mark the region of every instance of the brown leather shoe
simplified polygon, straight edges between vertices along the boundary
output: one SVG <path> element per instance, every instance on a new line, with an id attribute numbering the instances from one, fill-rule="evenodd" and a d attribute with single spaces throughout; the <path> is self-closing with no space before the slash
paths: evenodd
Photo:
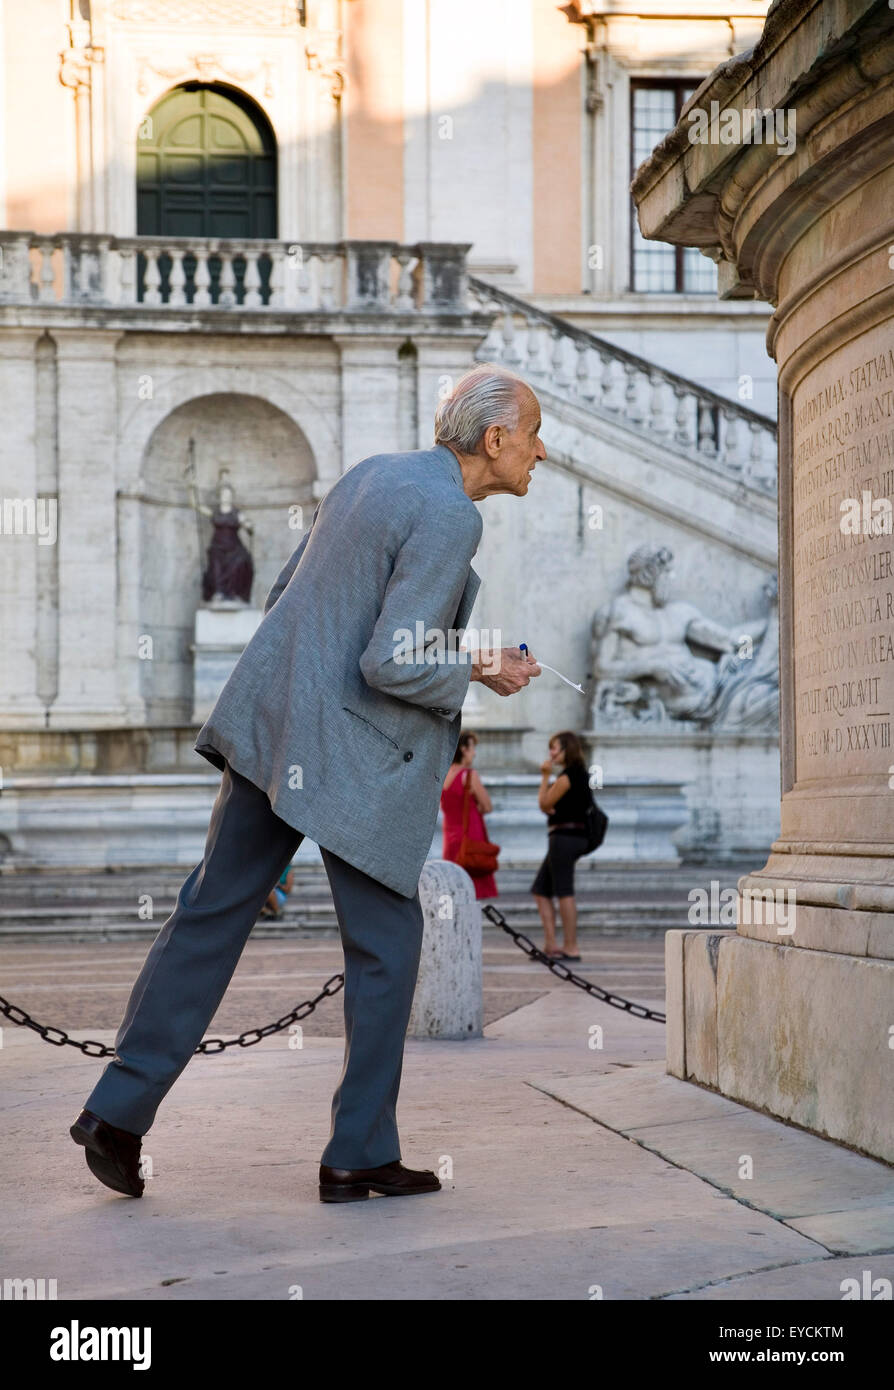
<path id="1" fill-rule="evenodd" d="M 91 1171 L 104 1185 L 117 1192 L 135 1197 L 142 1197 L 145 1184 L 139 1170 L 140 1166 L 141 1136 L 113 1126 L 85 1109 L 70 1129 L 71 1136 L 76 1143 L 84 1147 L 87 1164 Z"/>
<path id="2" fill-rule="evenodd" d="M 379 1167 L 367 1169 L 340 1169 L 320 1164 L 320 1200 L 324 1202 L 343 1202 L 366 1199 L 372 1191 L 387 1196 L 413 1195 L 440 1190 L 441 1185 L 434 1173 L 428 1170 L 416 1171 L 405 1168 L 398 1160 Z"/>

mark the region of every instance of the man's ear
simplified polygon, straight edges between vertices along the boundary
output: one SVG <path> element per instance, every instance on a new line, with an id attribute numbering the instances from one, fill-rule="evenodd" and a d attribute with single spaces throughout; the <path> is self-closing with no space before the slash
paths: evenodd
<path id="1" fill-rule="evenodd" d="M 498 424 L 493 424 L 484 431 L 482 438 L 482 443 L 485 453 L 491 457 L 495 457 L 499 454 L 502 443 L 503 431 L 502 427 Z"/>

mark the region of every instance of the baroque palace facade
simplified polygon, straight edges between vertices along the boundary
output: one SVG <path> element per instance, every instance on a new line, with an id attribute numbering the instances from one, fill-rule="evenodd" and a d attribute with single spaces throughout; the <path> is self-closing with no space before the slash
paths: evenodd
<path id="1" fill-rule="evenodd" d="M 713 257 L 641 238 L 628 188 L 634 170 L 668 132 L 707 73 L 757 41 L 766 0 L 563 4 L 534 0 L 8 0 L 0 6 L 0 402 L 0 601 L 4 618 L 0 683 L 0 867 L 195 861 L 215 780 L 191 749 L 195 730 L 318 500 L 349 465 L 374 452 L 429 446 L 437 396 L 475 360 L 498 360 L 528 378 L 542 401 L 549 462 L 538 468 L 527 499 L 490 498 L 476 568 L 483 580 L 472 623 L 508 644 L 521 642 L 586 688 L 586 699 L 547 673 L 513 702 L 473 686 L 466 711 L 497 806 L 490 825 L 512 863 L 540 859 L 543 827 L 533 787 L 549 733 L 570 726 L 590 735 L 594 776 L 613 822 L 605 853 L 616 860 L 752 856 L 769 845 L 778 816 L 775 380 L 764 342 L 770 309 L 734 290 L 719 302 Z M 213 514 L 236 512 L 255 570 L 247 602 L 220 602 L 201 585 Z"/>

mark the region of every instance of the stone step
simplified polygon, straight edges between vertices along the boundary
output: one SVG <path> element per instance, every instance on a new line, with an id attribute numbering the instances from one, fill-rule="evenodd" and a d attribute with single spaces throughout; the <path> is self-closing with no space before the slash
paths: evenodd
<path id="1" fill-rule="evenodd" d="M 23 909 L 18 913 L 8 912 L 0 916 L 0 938 L 7 939 L 52 935 L 118 935 L 154 937 L 168 915 L 167 907 L 158 905 L 151 921 L 124 914 L 115 906 L 102 906 L 85 912 L 83 908 L 55 909 Z M 655 934 L 688 925 L 685 907 L 632 905 L 626 908 L 578 901 L 578 925 L 581 932 Z M 261 935 L 275 935 L 317 930 L 337 931 L 337 923 L 332 901 L 288 906 L 279 920 L 259 920 L 254 930 Z M 531 904 L 498 901 L 497 905 L 513 928 L 528 934 L 539 931 L 541 919 Z"/>
<path id="2" fill-rule="evenodd" d="M 0 877 L 0 937 L 7 939 L 53 935 L 153 937 L 171 912 L 185 874 L 183 870 L 167 868 L 111 872 L 16 874 Z M 654 864 L 650 865 L 604 865 L 578 872 L 576 883 L 580 931 L 607 935 L 625 933 L 654 935 L 689 924 L 689 892 L 716 879 L 722 888 L 733 887 L 744 868 L 707 870 Z M 337 922 L 323 867 L 304 865 L 295 870 L 295 885 L 280 919 L 259 921 L 254 931 L 262 935 L 280 935 L 311 930 L 337 931 Z M 514 928 L 530 935 L 539 932 L 541 922 L 529 890 L 534 866 L 514 867 L 500 871 L 497 905 Z M 152 918 L 146 921 L 137 915 L 138 900 L 148 893 L 152 899 Z"/>
<path id="3" fill-rule="evenodd" d="M 0 874 L 0 915 L 8 908 L 30 905 L 35 907 L 48 906 L 61 900 L 67 903 L 131 903 L 148 891 L 156 900 L 172 903 L 190 867 L 156 868 L 147 865 L 146 869 L 30 872 Z M 760 867 L 751 860 L 740 865 L 715 867 L 641 864 L 579 864 L 576 873 L 577 896 L 665 898 L 679 894 L 684 898 L 692 888 L 718 880 L 722 887 L 734 887 L 739 876 Z M 293 896 L 328 897 L 328 884 L 323 867 L 303 865 L 294 870 Z M 497 884 L 502 894 L 527 893 L 539 863 L 500 868 Z"/>
<path id="4" fill-rule="evenodd" d="M 0 942 L 54 941 L 103 940 L 144 940 L 148 943 L 156 937 L 163 918 L 152 924 L 125 921 L 101 923 L 85 922 L 67 926 L 53 925 L 36 925 L 14 928 L 0 925 Z M 609 918 L 596 924 L 578 919 L 578 934 L 589 939 L 603 938 L 650 939 L 663 937 L 667 931 L 686 927 L 686 921 L 669 921 L 666 917 L 659 921 L 622 922 Z M 252 930 L 252 938 L 306 937 L 308 932 L 319 932 L 322 936 L 337 937 L 337 924 L 333 915 L 332 921 L 259 921 Z M 541 928 L 539 919 L 506 918 L 512 928 L 526 936 L 537 946 L 541 942 Z"/>

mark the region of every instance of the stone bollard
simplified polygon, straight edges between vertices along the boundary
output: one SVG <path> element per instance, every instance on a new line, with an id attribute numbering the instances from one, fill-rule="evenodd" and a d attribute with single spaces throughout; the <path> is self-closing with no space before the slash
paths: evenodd
<path id="1" fill-rule="evenodd" d="M 470 876 L 456 864 L 442 860 L 428 860 L 423 867 L 419 888 L 425 923 L 418 979 L 407 1035 L 413 1038 L 463 1039 L 481 1037 L 483 1016 L 481 938 L 481 915 Z"/>

